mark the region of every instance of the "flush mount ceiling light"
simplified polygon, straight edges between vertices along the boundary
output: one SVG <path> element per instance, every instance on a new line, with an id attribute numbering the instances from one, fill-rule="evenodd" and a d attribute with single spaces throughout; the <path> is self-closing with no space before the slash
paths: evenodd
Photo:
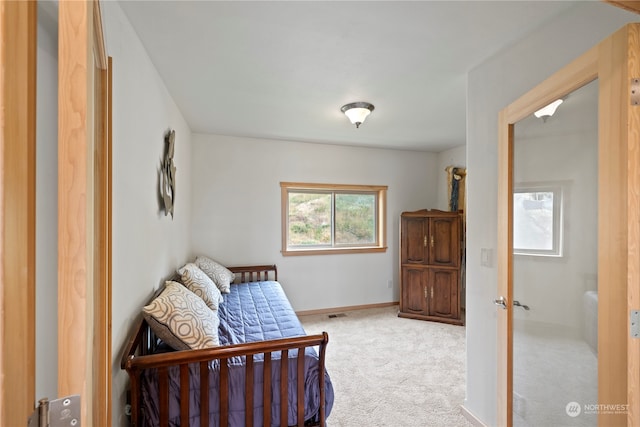
<path id="1" fill-rule="evenodd" d="M 545 122 L 547 118 L 552 117 L 559 105 L 563 103 L 563 99 L 558 99 L 539 110 L 533 113 L 538 118 L 542 118 Z"/>
<path id="2" fill-rule="evenodd" d="M 352 124 L 355 124 L 357 129 L 361 125 L 369 114 L 374 110 L 374 106 L 372 104 L 365 102 L 353 102 L 345 105 L 341 107 L 341 111 L 348 117 Z"/>

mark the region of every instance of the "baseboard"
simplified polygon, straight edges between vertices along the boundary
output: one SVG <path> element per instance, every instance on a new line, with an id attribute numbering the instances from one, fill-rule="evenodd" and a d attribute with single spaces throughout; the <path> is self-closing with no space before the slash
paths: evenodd
<path id="1" fill-rule="evenodd" d="M 314 310 L 310 310 L 295 312 L 299 316 L 336 313 L 348 311 L 352 311 L 365 309 L 378 308 L 391 307 L 389 306 L 399 305 L 398 301 L 392 302 L 352 306 L 347 306 L 331 308 Z"/>
<path id="2" fill-rule="evenodd" d="M 460 405 L 460 410 L 463 416 L 475 427 L 488 427 L 482 422 L 466 408 L 465 409 L 464 405 Z"/>

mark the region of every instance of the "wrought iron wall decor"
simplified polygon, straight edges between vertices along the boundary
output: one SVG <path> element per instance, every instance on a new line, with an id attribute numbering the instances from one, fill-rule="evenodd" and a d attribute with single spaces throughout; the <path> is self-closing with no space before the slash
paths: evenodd
<path id="1" fill-rule="evenodd" d="M 176 168 L 173 162 L 175 138 L 175 130 L 170 130 L 165 136 L 165 149 L 160 171 L 160 190 L 165 216 L 170 213 L 173 220 L 175 198 L 175 178 Z"/>

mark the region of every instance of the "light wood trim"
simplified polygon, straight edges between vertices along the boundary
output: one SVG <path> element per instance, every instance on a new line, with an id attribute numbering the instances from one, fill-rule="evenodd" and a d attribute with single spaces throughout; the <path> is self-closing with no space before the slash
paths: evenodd
<path id="1" fill-rule="evenodd" d="M 81 425 L 90 425 L 93 418 L 92 410 L 93 394 L 93 373 L 94 364 L 92 350 L 93 340 L 89 338 L 93 332 L 93 282 L 94 278 L 92 250 L 93 228 L 93 133 L 90 107 L 93 101 L 92 77 L 93 69 L 92 44 L 93 2 L 76 2 L 64 1 L 59 3 L 58 90 L 58 261 L 58 392 L 60 396 L 78 394 L 82 395 Z"/>
<path id="2" fill-rule="evenodd" d="M 107 70 L 109 61 L 107 56 L 101 15 L 101 9 L 99 0 L 93 0 L 93 30 L 94 38 L 93 36 L 94 57 L 98 68 L 102 70 Z"/>
<path id="3" fill-rule="evenodd" d="M 635 219 L 628 222 L 628 237 L 627 302 L 627 312 L 640 309 L 640 224 L 637 219 L 640 218 L 640 107 L 628 107 L 627 119 L 629 123 L 627 141 L 627 159 L 628 163 L 627 186 L 628 203 L 627 218 Z M 628 341 L 627 356 L 628 367 L 627 371 L 628 407 L 627 426 L 640 426 L 640 339 L 630 338 L 630 332 L 627 332 Z M 637 24 L 629 27 L 628 50 L 628 75 L 632 77 L 640 77 L 640 61 L 638 57 L 640 50 L 640 28 Z"/>
<path id="4" fill-rule="evenodd" d="M 280 182 L 280 186 L 284 188 L 291 189 L 310 190 L 308 189 L 347 191 L 378 191 L 387 190 L 389 186 L 373 185 L 361 185 L 339 184 L 306 183 L 294 182 Z"/>
<path id="5" fill-rule="evenodd" d="M 95 318 L 93 334 L 96 366 L 94 371 L 93 425 L 111 425 L 111 260 L 111 108 L 111 68 L 102 70 L 96 57 L 96 67 L 94 71 L 96 78 L 94 86 L 95 92 L 94 108 L 95 138 L 94 206 L 95 212 L 94 242 L 95 288 Z M 111 57 L 107 65 L 111 66 Z"/>
<path id="6" fill-rule="evenodd" d="M 281 251 L 285 251 L 287 247 L 288 223 L 288 191 L 287 187 L 283 186 L 283 184 L 281 181 L 281 244 Z"/>
<path id="7" fill-rule="evenodd" d="M 100 419 L 104 419 L 107 408 L 103 405 L 111 400 L 103 401 L 107 385 L 106 370 L 104 369 L 105 359 L 109 358 L 107 354 L 107 331 L 104 326 L 108 320 L 105 306 L 107 273 L 105 259 L 106 242 L 104 241 L 106 221 L 106 200 L 103 200 L 106 183 L 104 179 L 107 161 L 103 146 L 106 142 L 106 121 L 104 115 L 105 106 L 100 102 L 106 95 L 106 70 L 102 70 L 96 65 L 94 72 L 95 77 L 94 94 L 94 139 L 95 143 L 94 158 L 94 184 L 93 199 L 95 215 L 93 262 L 95 271 L 94 282 L 94 311 L 93 336 L 94 356 L 96 367 L 93 372 L 93 402 L 100 402 L 100 405 L 94 405 L 93 418 L 93 425 L 100 425 Z"/>
<path id="8" fill-rule="evenodd" d="M 633 13 L 640 13 L 640 1 L 634 0 L 603 0 L 604 2 L 609 4 L 613 6 L 619 7 Z"/>
<path id="9" fill-rule="evenodd" d="M 640 425 L 640 345 L 630 337 L 628 327 L 629 308 L 638 309 L 640 301 L 640 274 L 638 266 L 640 235 L 636 221 L 631 225 L 628 218 L 637 218 L 640 211 L 638 167 L 638 129 L 632 125 L 640 123 L 640 113 L 629 107 L 630 77 L 640 77 L 640 66 L 637 60 L 639 49 L 639 24 L 629 24 L 549 78 L 503 110 L 499 116 L 498 261 L 498 288 L 500 292 L 511 292 L 512 286 L 510 235 L 510 200 L 512 174 L 511 155 L 513 135 L 512 125 L 546 104 L 575 90 L 594 79 L 599 77 L 599 139 L 598 242 L 599 324 L 598 329 L 598 404 L 628 405 L 628 414 L 599 414 L 598 425 Z M 498 425 L 512 426 L 512 361 L 511 344 L 512 324 L 499 313 L 498 318 L 499 337 L 498 384 Z M 512 295 L 506 295 L 509 314 Z"/>
<path id="10" fill-rule="evenodd" d="M 497 425 L 510 427 L 512 423 L 512 401 L 513 371 L 512 367 L 513 355 L 512 319 L 513 307 L 511 303 L 513 299 L 512 282 L 512 258 L 513 249 L 512 228 L 508 225 L 512 223 L 513 157 L 513 137 L 514 127 L 508 118 L 508 111 L 502 110 L 499 114 L 498 151 L 498 232 L 497 236 L 498 282 L 496 299 L 501 296 L 506 299 L 506 310 L 496 306 L 498 330 L 497 381 L 497 402 L 498 408 Z"/>
<path id="11" fill-rule="evenodd" d="M 627 399 L 627 303 L 627 235 L 628 231 L 627 204 L 627 127 L 626 118 L 628 113 L 630 85 L 627 64 L 628 27 L 624 27 L 603 41 L 599 46 L 599 113 L 598 126 L 599 132 L 598 183 L 598 374 L 598 404 L 627 404 Z M 598 416 L 598 425 L 626 425 L 626 414 L 606 414 L 602 410 Z"/>
<path id="12" fill-rule="evenodd" d="M 349 306 L 345 306 L 333 308 L 320 309 L 312 310 L 300 311 L 296 312 L 296 316 L 306 316 L 322 314 L 327 314 L 338 313 L 361 310 L 365 309 L 384 308 L 399 305 L 399 301 L 391 302 Z"/>
<path id="13" fill-rule="evenodd" d="M 5 181 L 4 177 L 5 149 L 6 141 L 11 141 L 14 136 L 4 134 L 6 129 L 4 124 L 7 119 L 8 110 L 5 99 L 8 87 L 14 87 L 13 82 L 6 82 L 6 68 L 8 63 L 12 63 L 6 57 L 6 50 L 5 43 L 0 43 L 0 260 L 4 260 L 5 247 L 11 242 L 5 242 L 5 216 L 4 209 Z M 0 371 L 5 372 L 5 358 L 4 353 L 11 343 L 5 343 L 6 337 L 4 331 L 8 319 L 5 318 L 5 299 L 4 295 L 6 283 L 4 265 L 4 261 L 0 261 Z M 7 404 L 8 385 L 5 382 L 5 375 L 0 375 L 0 423 L 5 423 L 10 420 L 5 419 L 6 413 L 4 409 Z M 0 6 L 0 39 L 4 40 L 8 36 L 5 32 L 9 16 L 5 8 L 5 4 L 3 2 Z M 16 40 L 19 37 L 13 33 L 12 39 Z M 20 182 L 15 180 L 6 182 Z"/>
<path id="14" fill-rule="evenodd" d="M 505 110 L 506 118 L 506 122 L 512 124 L 516 123 L 541 108 L 547 105 L 557 99 L 563 97 L 597 78 L 598 72 L 598 48 L 595 46 L 574 60 L 562 69 L 545 80 L 508 106 Z"/>
<path id="15" fill-rule="evenodd" d="M 378 220 L 380 224 L 378 228 L 379 235 L 378 240 L 382 250 L 381 252 L 386 252 L 387 246 L 387 191 L 388 187 L 385 186 L 379 190 L 378 205 Z"/>
<path id="16" fill-rule="evenodd" d="M 324 249 L 304 250 L 282 250 L 281 252 L 283 256 L 297 256 L 320 255 L 330 255 L 362 253 L 384 253 L 389 248 L 385 247 L 381 247 L 375 246 L 374 247 L 342 248 L 328 248 Z"/>
<path id="17" fill-rule="evenodd" d="M 11 426 L 25 425 L 28 417 L 34 408 L 35 398 L 35 180 L 36 166 L 35 162 L 37 13 L 36 2 L 4 2 L 0 3 L 0 106 L 0 196 L 0 219 L 1 256 L 0 277 L 0 335 L 0 359 L 2 363 L 0 379 L 0 425 Z"/>
<path id="18" fill-rule="evenodd" d="M 108 57 L 108 75 L 107 110 L 107 166 L 106 175 L 108 189 L 106 194 L 107 200 L 106 236 L 105 260 L 107 264 L 105 282 L 106 306 L 105 310 L 106 324 L 102 325 L 106 330 L 106 348 L 107 346 L 105 365 L 101 368 L 106 370 L 106 396 L 103 397 L 108 401 L 106 417 L 106 425 L 112 425 L 112 365 L 111 361 L 112 353 L 112 255 L 112 151 L 113 144 L 112 135 L 112 99 L 113 77 L 112 73 L 113 62 L 111 57 Z"/>
<path id="19" fill-rule="evenodd" d="M 342 254 L 365 253 L 382 253 L 387 251 L 387 192 L 388 186 L 368 185 L 332 184 L 288 182 L 280 182 L 281 190 L 281 252 L 283 256 L 331 255 Z M 288 190 L 314 190 L 339 191 L 368 192 L 377 192 L 378 213 L 378 219 L 379 223 L 376 231 L 378 238 L 378 245 L 355 247 L 338 247 L 305 249 L 287 250 L 287 244 Z"/>

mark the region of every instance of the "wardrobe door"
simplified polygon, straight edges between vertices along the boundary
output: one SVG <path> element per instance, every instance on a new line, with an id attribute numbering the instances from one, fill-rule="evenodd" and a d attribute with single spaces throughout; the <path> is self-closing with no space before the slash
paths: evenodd
<path id="1" fill-rule="evenodd" d="M 426 264 L 428 261 L 427 246 L 428 222 L 427 218 L 421 217 L 402 217 L 402 248 L 401 252 L 402 256 L 402 264 Z"/>
<path id="2" fill-rule="evenodd" d="M 429 259 L 428 263 L 431 265 L 444 266 L 457 266 L 459 262 L 460 242 L 460 220 L 456 217 L 433 217 L 429 219 Z"/>

